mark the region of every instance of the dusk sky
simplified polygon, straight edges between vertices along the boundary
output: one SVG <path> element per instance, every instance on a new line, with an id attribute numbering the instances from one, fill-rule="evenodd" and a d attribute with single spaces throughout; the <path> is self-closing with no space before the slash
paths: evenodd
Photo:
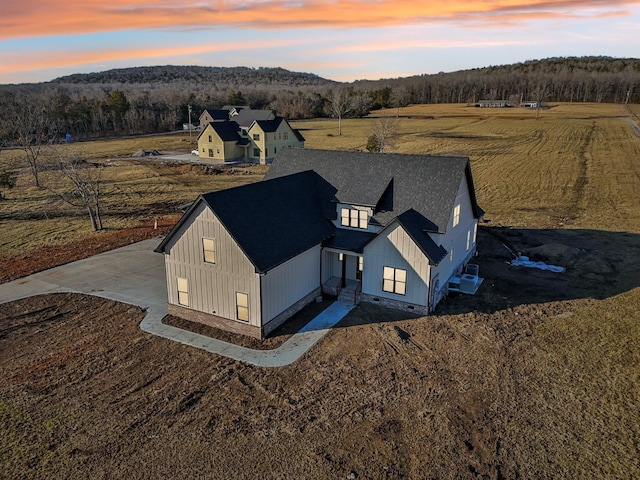
<path id="1" fill-rule="evenodd" d="M 307 72 L 338 81 L 399 77 L 514 63 L 547 57 L 601 55 L 616 57 L 640 57 L 640 0 L 468 0 L 462 1 L 376 0 L 85 0 L 0 0 L 0 83 L 39 82 L 74 73 L 87 73 L 132 66 L 175 65 L 281 67 L 295 71 Z"/>

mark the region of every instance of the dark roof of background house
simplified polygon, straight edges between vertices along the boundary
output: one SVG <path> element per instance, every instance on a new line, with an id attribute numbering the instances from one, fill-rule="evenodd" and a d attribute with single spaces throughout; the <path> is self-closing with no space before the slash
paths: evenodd
<path id="1" fill-rule="evenodd" d="M 420 155 L 392 154 L 376 154 L 365 152 L 318 150 L 307 149 L 282 149 L 277 155 L 264 180 L 273 179 L 302 171 L 311 170 L 317 173 L 336 189 L 336 201 L 342 203 L 377 207 L 373 218 L 382 225 L 386 225 L 403 213 L 413 209 L 426 220 L 421 224 L 425 230 L 441 233 L 446 231 L 457 194 L 463 178 L 467 178 L 474 215 L 478 218 L 484 214 L 477 204 L 468 158 Z"/>
<path id="2" fill-rule="evenodd" d="M 277 130 L 281 123 L 285 119 L 282 117 L 278 117 L 268 120 L 256 120 L 256 122 L 264 132 L 268 133 L 277 131 Z"/>
<path id="3" fill-rule="evenodd" d="M 220 109 L 206 109 L 203 111 L 203 115 L 206 111 L 214 121 L 225 121 L 229 120 L 229 112 L 228 110 Z"/>
<path id="4" fill-rule="evenodd" d="M 231 117 L 232 120 L 236 122 L 241 126 L 246 127 L 250 127 L 254 121 L 262 121 L 271 119 L 274 115 L 272 110 L 261 110 L 243 109 L 238 112 L 238 114 Z"/>
<path id="5" fill-rule="evenodd" d="M 306 140 L 305 137 L 301 134 L 299 130 L 297 129 L 292 128 L 292 130 L 294 133 L 298 141 L 303 142 L 307 141 Z"/>
<path id="6" fill-rule="evenodd" d="M 234 121 L 227 121 L 225 122 L 211 122 L 210 124 L 211 126 L 221 139 L 223 141 L 238 141 L 242 139 L 239 133 L 240 128 L 238 124 Z"/>
<path id="7" fill-rule="evenodd" d="M 277 116 L 273 119 L 267 120 L 257 120 L 256 122 L 265 133 L 276 132 L 280 126 L 282 122 L 285 122 L 291 129 L 296 137 L 297 141 L 304 142 L 305 138 L 300 134 L 298 130 L 292 128 L 285 118 Z"/>

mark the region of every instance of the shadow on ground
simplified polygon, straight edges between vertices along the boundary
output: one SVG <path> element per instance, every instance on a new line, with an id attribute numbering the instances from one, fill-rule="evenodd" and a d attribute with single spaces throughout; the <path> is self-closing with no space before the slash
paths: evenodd
<path id="1" fill-rule="evenodd" d="M 479 265 L 479 275 L 485 280 L 475 296 L 453 293 L 441 301 L 433 314 L 435 316 L 464 314 L 469 312 L 492 313 L 520 306 L 579 299 L 603 299 L 640 287 L 640 235 L 624 232 L 612 232 L 583 229 L 524 229 L 482 226 L 478 234 L 478 256 L 471 261 Z M 337 326 L 346 327 L 370 323 L 392 322 L 420 317 L 404 311 L 399 311 L 362 303 Z M 565 271 L 561 273 L 509 265 L 514 253 L 524 255 L 533 260 L 564 267 Z"/>

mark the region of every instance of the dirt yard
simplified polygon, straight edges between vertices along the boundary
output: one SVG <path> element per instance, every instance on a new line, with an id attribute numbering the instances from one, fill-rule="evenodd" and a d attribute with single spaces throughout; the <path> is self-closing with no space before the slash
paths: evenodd
<path id="1" fill-rule="evenodd" d="M 145 313 L 137 308 L 87 296 L 66 294 L 37 297 L 4 305 L 0 312 L 0 478 L 368 478 L 373 479 L 420 478 L 638 478 L 639 402 L 640 282 L 631 260 L 640 256 L 638 235 L 595 232 L 531 231 L 484 227 L 480 234 L 480 274 L 486 279 L 477 296 L 450 296 L 433 317 L 411 318 L 403 313 L 363 303 L 306 355 L 292 366 L 272 370 L 252 367 L 143 333 L 137 326 Z M 567 267 L 563 274 L 508 266 L 510 253 L 504 246 Z M 611 245 L 626 247 L 614 255 Z"/>
<path id="2" fill-rule="evenodd" d="M 486 279 L 475 296 L 450 295 L 430 317 L 419 317 L 362 303 L 297 362 L 279 369 L 256 368 L 143 333 L 138 326 L 145 313 L 134 307 L 83 295 L 57 294 L 0 305 L 0 479 L 222 478 L 307 479 L 640 479 L 640 215 L 640 144 L 626 121 L 622 106 L 566 104 L 545 111 L 539 122 L 518 111 L 481 113 L 463 106 L 415 106 L 403 111 L 398 151 L 470 155 L 480 205 L 487 211 L 478 239 L 480 275 Z M 110 190 L 105 202 L 108 230 L 96 233 L 87 230 L 84 214 L 58 206 L 47 192 L 33 187 L 25 173 L 0 205 L 0 283 L 165 232 L 177 220 L 177 206 L 206 191 L 261 179 L 265 169 L 253 168 L 221 172 L 119 157 L 105 164 Z M 327 135 L 336 129 L 334 121 L 300 122 L 309 148 L 360 148 L 369 133 L 367 121 L 349 120 L 341 137 Z M 246 340 L 170 318 L 165 321 L 255 348 L 274 348 L 315 313 L 309 309 L 266 342 Z M 513 251 L 567 269 L 562 273 L 509 266 Z M 132 145 L 104 146 L 113 155 Z"/>

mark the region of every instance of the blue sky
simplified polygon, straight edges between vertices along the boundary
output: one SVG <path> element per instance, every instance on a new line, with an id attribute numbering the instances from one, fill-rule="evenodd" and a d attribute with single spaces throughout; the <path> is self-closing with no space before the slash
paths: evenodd
<path id="1" fill-rule="evenodd" d="M 41 82 L 72 73 L 85 73 L 124 67 L 174 64 L 178 65 L 276 67 L 313 73 L 332 80 L 347 81 L 396 77 L 514 63 L 546 57 L 600 55 L 616 57 L 637 57 L 640 50 L 640 0 L 565 0 L 557 1 L 481 0 L 441 2 L 406 0 L 245 0 L 240 2 L 197 0 L 3 0 L 0 9 L 0 83 Z"/>

